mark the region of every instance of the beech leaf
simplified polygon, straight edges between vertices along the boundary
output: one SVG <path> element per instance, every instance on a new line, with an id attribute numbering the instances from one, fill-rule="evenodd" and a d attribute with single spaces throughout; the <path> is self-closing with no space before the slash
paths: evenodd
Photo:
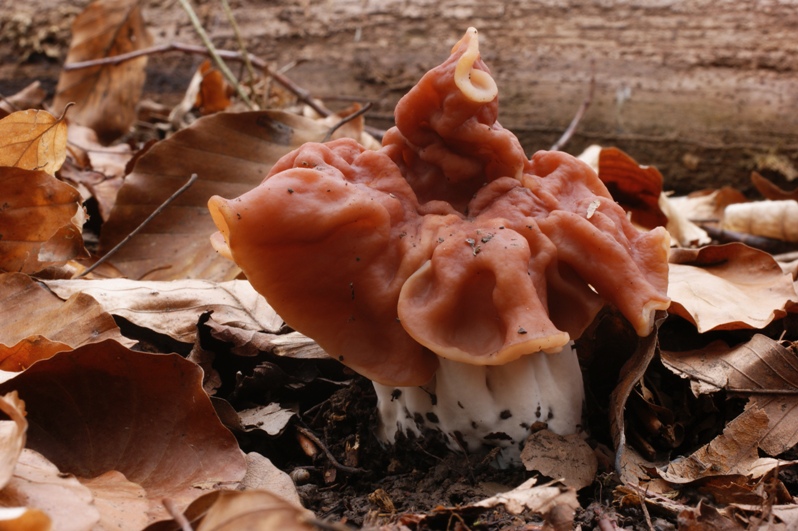
<path id="1" fill-rule="evenodd" d="M 668 217 L 660 210 L 659 202 L 662 189 L 663 178 L 661 174 L 655 167 L 639 165 L 633 158 L 617 148 L 611 147 L 600 149 L 598 160 L 598 176 L 607 187 L 614 199 L 632 215 L 632 221 L 639 225 L 649 229 L 659 226 L 667 226 Z"/>
<path id="2" fill-rule="evenodd" d="M 86 217 L 78 190 L 45 172 L 9 167 L 0 167 L 0 188 L 4 192 L 0 206 L 0 271 L 10 271 L 33 273 L 50 266 L 62 264 L 69 260 L 89 255 L 83 246 L 82 227 Z"/>
<path id="3" fill-rule="evenodd" d="M 206 204 L 212 195 L 234 197 L 251 189 L 261 182 L 273 165 L 279 158 L 308 141 L 322 141 L 328 129 L 312 120 L 281 111 L 258 111 L 239 113 L 219 113 L 199 119 L 190 126 L 155 144 L 137 159 L 132 172 L 126 178 L 110 216 L 102 230 L 100 242 L 102 250 L 107 251 L 127 236 L 194 174 L 198 174 L 198 181 L 164 210 L 116 254 L 111 261 L 125 276 L 136 279 L 163 280 L 198 278 L 221 281 L 234 279 L 240 271 L 233 262 L 219 255 L 210 245 L 209 238 L 216 230 Z"/>
<path id="4" fill-rule="evenodd" d="M 560 478 L 566 486 L 579 490 L 591 484 L 595 479 L 598 463 L 596 456 L 592 448 L 586 442 L 581 434 L 559 435 L 545 429 L 531 434 L 527 439 L 521 454 L 521 460 L 527 470 L 537 471 L 548 477 Z"/>
<path id="5" fill-rule="evenodd" d="M 94 129 L 104 143 L 108 143 L 128 131 L 136 117 L 136 109 L 145 79 L 146 55 L 114 65 L 104 65 L 74 70 L 63 70 L 58 81 L 53 107 L 62 110 L 70 101 L 76 104 L 70 120 Z M 72 27 L 72 39 L 66 62 L 71 63 L 110 57 L 143 49 L 151 45 L 152 39 L 145 27 L 141 12 L 141 2 L 137 0 L 96 0 L 75 18 Z"/>
<path id="6" fill-rule="evenodd" d="M 196 336 L 196 327 L 200 314 L 211 311 L 216 323 L 253 333 L 264 332 L 277 332 L 282 325 L 283 321 L 260 294 L 255 291 L 247 281 L 236 280 L 218 283 L 204 280 L 156 281 L 136 281 L 125 279 L 107 279 L 103 280 L 54 280 L 45 282 L 54 293 L 64 299 L 83 293 L 96 299 L 106 312 L 120 316 L 135 324 L 169 336 L 179 341 L 193 343 Z"/>
<path id="7" fill-rule="evenodd" d="M 61 472 L 74 474 L 81 479 L 92 479 L 112 471 L 124 474 L 124 486 L 134 482 L 144 488 L 149 505 L 147 519 L 150 523 L 166 515 L 160 500 L 170 498 L 179 507 L 184 507 L 203 492 L 217 485 L 233 485 L 242 479 L 246 471 L 245 459 L 234 437 L 220 422 L 202 386 L 202 372 L 199 367 L 177 355 L 153 354 L 131 351 L 113 341 L 104 341 L 61 353 L 35 364 L 22 373 L 0 385 L 0 394 L 15 390 L 25 397 L 29 423 L 28 447 L 41 453 L 56 465 Z M 125 488 L 132 495 L 125 503 L 139 503 L 134 489 Z"/>
<path id="8" fill-rule="evenodd" d="M 0 489 L 4 488 L 11 478 L 18 459 L 25 445 L 28 424 L 25 418 L 25 404 L 19 397 L 17 392 L 13 391 L 4 396 L 0 396 L 0 410 L 9 420 L 0 420 Z"/>
<path id="9" fill-rule="evenodd" d="M 311 523 L 316 520 L 311 512 L 280 497 L 271 492 L 262 490 L 250 490 L 246 491 L 217 491 L 206 494 L 192 503 L 185 512 L 184 517 L 195 531 L 269 530 L 292 531 L 314 531 L 318 528 Z M 175 521 L 165 521 L 149 526 L 145 531 L 158 531 L 170 529 L 181 529 Z"/>
<path id="10" fill-rule="evenodd" d="M 29 170 L 40 170 L 52 175 L 62 166 L 66 157 L 67 125 L 63 119 L 58 119 L 46 111 L 40 110 L 28 110 L 15 112 L 0 120 L 0 166 L 9 166 Z"/>
<path id="11" fill-rule="evenodd" d="M 750 475 L 753 468 L 759 463 L 758 446 L 768 427 L 768 416 L 762 409 L 751 409 L 749 414 L 741 415 L 728 423 L 722 434 L 716 437 L 689 456 L 672 461 L 665 469 L 660 471 L 660 476 L 671 483 L 686 484 L 706 477 L 737 474 Z M 778 460 L 770 459 L 774 468 L 778 465 Z"/>
<path id="12" fill-rule="evenodd" d="M 0 491 L 0 506 L 21 506 L 34 507 L 52 523 L 52 527 L 48 526 L 41 529 L 55 529 L 69 531 L 83 531 L 95 528 L 100 521 L 100 514 L 95 505 L 95 499 L 90 490 L 71 475 L 61 473 L 58 468 L 39 453 L 26 448 L 22 452 L 16 466 L 14 474 L 6 488 Z M 28 529 L 15 526 L 14 529 Z"/>
<path id="13" fill-rule="evenodd" d="M 21 273 L 0 274 L 0 321 L 3 325 L 0 329 L 0 369 L 7 371 L 21 371 L 36 361 L 47 358 L 60 351 L 72 349 L 85 344 L 110 339 L 126 344 L 132 343 L 122 336 L 112 316 L 104 311 L 90 295 L 76 293 L 63 302 L 44 286 Z"/>
<path id="14" fill-rule="evenodd" d="M 769 419 L 768 428 L 759 441 L 758 446 L 769 455 L 776 456 L 798 444 L 798 375 L 798 360 L 794 351 L 763 335 L 757 334 L 748 342 L 731 348 L 719 340 L 699 350 L 680 352 L 663 351 L 660 355 L 665 366 L 675 373 L 690 380 L 695 395 L 714 392 L 723 389 L 731 393 L 750 397 L 746 410 L 762 409 Z"/>
<path id="15" fill-rule="evenodd" d="M 745 328 L 762 328 L 774 320 L 786 316 L 786 308 L 798 299 L 791 277 L 784 274 L 780 266 L 771 255 L 739 243 L 733 243 L 725 245 L 709 246 L 698 249 L 675 249 L 671 250 L 668 294 L 672 301 L 669 312 L 683 317 L 695 325 L 699 332 Z"/>

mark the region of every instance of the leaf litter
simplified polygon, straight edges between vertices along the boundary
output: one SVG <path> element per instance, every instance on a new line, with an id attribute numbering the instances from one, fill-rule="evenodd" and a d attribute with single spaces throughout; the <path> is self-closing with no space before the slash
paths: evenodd
<path id="1" fill-rule="evenodd" d="M 357 106 L 335 114 L 294 86 L 295 99 L 270 93 L 272 83 L 250 84 L 253 101 L 290 101 L 282 108 L 241 112 L 240 102 L 215 68 L 203 64 L 169 119 L 136 112 L 145 75 L 146 53 L 117 63 L 113 57 L 145 50 L 152 44 L 140 1 L 98 0 L 76 18 L 67 63 L 90 61 L 83 69 L 64 69 L 52 107 L 60 110 L 75 101 L 66 118 L 57 119 L 39 107 L 44 101 L 35 84 L 4 101 L 0 129 L 0 269 L 2 398 L 0 492 L 2 524 L 65 529 L 223 529 L 223 522 L 283 529 L 350 528 L 413 529 L 646 528 L 787 528 L 796 525 L 797 393 L 795 255 L 792 214 L 796 192 L 778 189 L 757 173 L 751 178 L 768 200 L 757 206 L 735 190 L 723 188 L 676 199 L 663 190 L 663 175 L 613 147 L 595 147 L 588 158 L 634 222 L 642 227 L 667 226 L 673 240 L 670 279 L 673 304 L 652 335 L 638 342 L 628 323 L 612 310 L 603 311 L 578 343 L 586 377 L 588 439 L 560 440 L 541 428 L 523 450 L 526 470 L 491 467 L 491 455 L 465 455 L 447 450 L 436 438 L 404 440 L 387 449 L 375 441 L 375 395 L 370 383 L 328 357 L 312 340 L 288 328 L 231 264 L 214 253 L 208 239 L 214 228 L 205 204 L 211 195 L 235 196 L 259 183 L 276 159 L 305 142 L 344 135 L 373 146 L 362 115 L 336 128 Z M 77 277 L 169 200 L 160 214 L 87 279 Z M 169 197 L 195 172 L 199 180 L 178 198 Z M 153 120 L 148 134 L 134 124 L 146 115 Z M 292 92 L 290 81 L 275 73 L 275 80 Z"/>

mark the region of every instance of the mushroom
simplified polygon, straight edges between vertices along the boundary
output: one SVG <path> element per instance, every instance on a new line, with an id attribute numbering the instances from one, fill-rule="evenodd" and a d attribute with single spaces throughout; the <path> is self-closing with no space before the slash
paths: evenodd
<path id="1" fill-rule="evenodd" d="M 212 238 L 215 247 L 234 259 L 250 281 L 291 327 L 315 339 L 329 354 L 374 382 L 381 421 L 378 436 L 389 444 L 400 434 L 440 433 L 451 448 L 477 451 L 486 446 L 501 446 L 503 463 L 518 462 L 520 448 L 536 421 L 561 435 L 580 431 L 584 396 L 581 372 L 572 340 L 579 337 L 605 304 L 615 305 L 641 336 L 652 332 L 654 311 L 667 308 L 668 235 L 662 227 L 643 233 L 633 227 L 590 166 L 565 153 L 540 151 L 527 159 L 516 137 L 498 123 L 497 87 L 479 55 L 476 29 L 470 28 L 453 49 L 448 61 L 427 73 L 396 107 L 396 126 L 385 134 L 382 149 L 370 152 L 351 139 L 306 144 L 279 160 L 259 186 L 231 201 L 215 196 L 208 203 L 219 233 Z"/>

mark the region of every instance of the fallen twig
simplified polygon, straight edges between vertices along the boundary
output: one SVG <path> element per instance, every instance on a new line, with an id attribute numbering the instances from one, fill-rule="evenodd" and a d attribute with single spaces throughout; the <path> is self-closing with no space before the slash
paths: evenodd
<path id="1" fill-rule="evenodd" d="M 322 143 L 328 142 L 332 137 L 335 131 L 347 123 L 366 113 L 372 106 L 371 102 L 367 102 L 363 107 L 341 119 L 341 120 L 330 128 L 322 141 Z"/>
<path id="2" fill-rule="evenodd" d="M 107 65 L 116 65 L 139 57 L 174 51 L 200 55 L 209 56 L 210 52 L 206 47 L 179 43 L 169 43 L 113 56 L 97 59 L 65 64 L 63 70 L 68 71 Z M 297 85 L 282 73 L 273 71 L 263 59 L 251 54 L 246 55 L 254 66 L 260 69 L 295 95 L 300 101 L 309 106 L 319 114 L 326 117 L 334 113 L 321 105 L 312 98 L 310 92 Z M 235 51 L 220 49 L 215 50 L 219 57 L 230 60 L 244 62 L 245 58 L 242 53 Z"/>
<path id="3" fill-rule="evenodd" d="M 550 148 L 551 151 L 559 151 L 570 140 L 588 108 L 592 102 L 595 85 L 595 76 L 591 76 L 588 93 L 576 113 L 568 127 L 559 139 Z"/>
<path id="4" fill-rule="evenodd" d="M 232 10 L 229 4 L 228 0 L 222 0 L 222 5 L 229 22 L 234 32 L 240 53 L 241 53 L 243 60 L 249 76 L 249 83 L 251 87 L 255 79 L 255 74 L 253 65 L 249 58 L 249 55 L 247 51 L 240 31 Z"/>
<path id="5" fill-rule="evenodd" d="M 361 468 L 347 466 L 338 462 L 323 442 L 311 431 L 301 426 L 295 426 L 296 430 L 309 439 L 323 451 L 332 466 L 337 469 L 350 474 L 358 474 L 366 472 L 366 470 Z"/>
<path id="6" fill-rule="evenodd" d="M 96 262 L 90 266 L 85 270 L 76 276 L 76 278 L 82 278 L 106 261 L 117 252 L 124 245 L 138 233 L 170 204 L 196 182 L 198 176 L 196 173 L 191 175 L 188 181 L 170 196 L 137 227 L 115 246 L 110 250 Z"/>
<path id="7" fill-rule="evenodd" d="M 177 506 L 173 500 L 166 498 L 161 501 L 164 507 L 173 519 L 180 527 L 181 531 L 195 531 L 191 524 L 182 512 L 177 507 Z"/>
<path id="8" fill-rule="evenodd" d="M 187 14 L 198 35 L 205 46 L 217 67 L 222 73 L 227 80 L 234 88 L 239 97 L 251 110 L 256 107 L 244 91 L 237 79 L 231 72 L 213 44 L 188 0 L 178 0 Z"/>

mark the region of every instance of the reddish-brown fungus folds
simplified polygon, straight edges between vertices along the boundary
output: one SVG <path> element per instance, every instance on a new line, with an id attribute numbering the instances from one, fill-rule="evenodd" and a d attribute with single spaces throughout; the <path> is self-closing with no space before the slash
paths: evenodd
<path id="1" fill-rule="evenodd" d="M 453 446 L 477 447 L 484 443 L 516 448 L 536 420 L 547 422 L 556 432 L 578 431 L 582 399 L 581 377 L 570 343 L 586 329 L 604 303 L 615 305 L 642 336 L 651 331 L 654 311 L 666 308 L 668 234 L 661 227 L 646 233 L 635 230 L 591 168 L 566 153 L 541 151 L 527 159 L 516 137 L 498 123 L 498 90 L 479 54 L 476 31 L 472 27 L 453 49 L 449 59 L 426 74 L 396 106 L 396 126 L 386 133 L 381 150 L 371 152 L 349 139 L 306 145 L 279 160 L 260 186 L 236 199 L 211 198 L 210 209 L 223 238 L 215 237 L 216 247 L 229 254 L 289 325 L 315 339 L 330 354 L 377 383 L 385 439 L 392 439 L 398 430 L 419 433 L 427 426 L 441 430 Z M 458 390 L 477 400 L 445 396 Z M 527 382 L 505 383 L 516 374 Z M 554 378 L 577 379 L 561 386 Z"/>

